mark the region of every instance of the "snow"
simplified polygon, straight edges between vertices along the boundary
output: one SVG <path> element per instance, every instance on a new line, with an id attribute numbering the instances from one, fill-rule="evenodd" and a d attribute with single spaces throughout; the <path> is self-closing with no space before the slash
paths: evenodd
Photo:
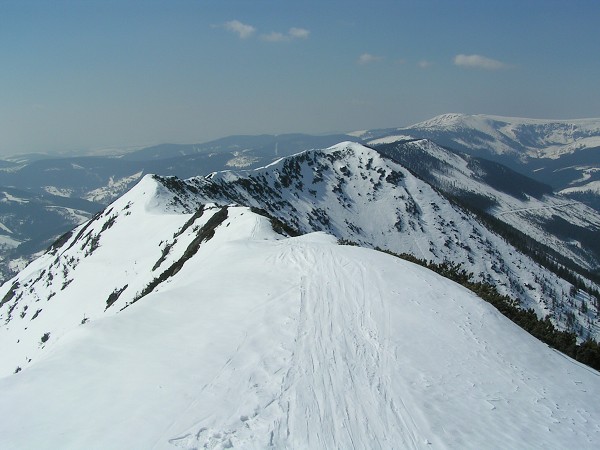
<path id="1" fill-rule="evenodd" d="M 96 449 L 265 448 L 591 448 L 600 446 L 600 405 L 594 400 L 600 387 L 600 375 L 541 344 L 465 289 L 418 266 L 372 250 L 337 245 L 334 238 L 322 232 L 285 240 L 271 231 L 267 220 L 243 208 L 231 208 L 230 217 L 173 278 L 124 311 L 78 326 L 60 336 L 51 335 L 46 355 L 18 373 L 0 378 L 0 448 Z M 101 297 L 91 288 L 78 302 L 91 304 Z M 129 242 L 130 253 L 135 254 L 143 241 Z M 113 261 L 122 269 L 124 262 Z"/>
<path id="2" fill-rule="evenodd" d="M 91 214 L 87 212 L 71 208 L 60 206 L 50 205 L 45 207 L 48 210 L 52 210 L 74 224 L 79 224 L 90 219 Z"/>
<path id="3" fill-rule="evenodd" d="M 570 182 L 570 185 L 575 185 L 586 182 L 592 178 L 596 174 L 600 171 L 600 167 L 586 166 L 568 166 L 557 171 L 568 170 L 570 169 L 578 171 L 581 175 L 579 179 L 576 179 Z M 579 186 L 574 186 L 577 187 Z"/>
<path id="4" fill-rule="evenodd" d="M 393 135 L 391 136 L 387 136 L 383 138 L 376 139 L 368 142 L 369 145 L 387 144 L 399 141 L 410 140 L 415 138 L 409 135 Z"/>
<path id="5" fill-rule="evenodd" d="M 203 198 L 202 186 L 227 185 L 227 192 L 241 202 L 252 175 L 266 189 L 282 176 L 285 159 L 251 172 L 223 172 L 185 182 L 170 191 L 169 184 L 150 174 L 93 220 L 76 228 L 62 245 L 38 258 L 0 288 L 0 299 L 7 299 L 0 309 L 0 448 L 95 449 L 302 448 L 561 448 L 594 449 L 600 447 L 600 374 L 541 344 L 467 290 L 423 268 L 373 250 L 336 244 L 339 236 L 439 260 L 454 258 L 475 273 L 493 273 L 487 265 L 506 264 L 506 273 L 496 273 L 499 288 L 511 289 L 514 275 L 536 288 L 526 307 L 534 307 L 538 289 L 568 291 L 569 284 L 544 271 L 404 169 L 363 146 L 347 142 L 322 151 L 301 153 L 290 159 L 299 164 L 292 186 L 280 189 L 276 210 L 308 230 L 307 214 L 323 208 L 330 223 L 323 231 L 289 239 L 273 232 L 269 220 L 226 198 Z M 140 293 L 177 261 L 182 261 L 204 225 L 223 208 L 228 203 L 227 217 L 181 267 L 144 297 Z M 427 145 L 441 157 L 444 150 L 420 140 L 413 145 Z M 110 307 L 106 300 L 118 289 L 123 291 Z M 250 197 L 258 204 L 265 200 L 256 189 Z M 394 221 L 404 220 L 404 231 L 394 231 Z M 463 160 L 457 159 L 454 166 L 468 173 Z M 393 173 L 403 176 L 393 183 L 385 180 Z M 318 165 L 323 181 L 313 183 Z M 332 190 L 344 178 L 342 193 Z M 309 198 L 297 181 L 315 194 Z M 377 190 L 369 177 L 382 180 Z M 203 214 L 194 214 L 203 202 Z M 418 213 L 408 211 L 417 204 Z"/>
<path id="6" fill-rule="evenodd" d="M 26 167 L 26 163 L 21 165 L 12 166 L 8 167 L 4 167 L 0 168 L 0 172 L 10 173 L 14 173 L 19 171 L 25 167 Z M 20 162 L 16 161 L 17 164 L 20 164 L 18 163 Z"/>
<path id="7" fill-rule="evenodd" d="M 6 226 L 2 223 L 0 221 L 0 230 L 2 230 L 10 234 L 13 234 L 13 231 L 11 230 Z"/>
<path id="8" fill-rule="evenodd" d="M 533 197 L 521 198 L 496 190 L 479 177 L 477 173 L 470 169 L 467 157 L 445 149 L 426 139 L 403 143 L 398 151 L 417 150 L 426 155 L 438 159 L 441 169 L 432 168 L 428 176 L 434 176 L 440 186 L 453 186 L 445 189 L 452 193 L 452 189 L 464 192 L 475 193 L 493 199 L 498 204 L 488 211 L 497 218 L 522 231 L 537 241 L 550 247 L 557 249 L 571 259 L 589 270 L 596 270 L 597 262 L 579 243 L 566 241 L 560 236 L 553 235 L 544 230 L 543 223 L 555 217 L 559 217 L 564 220 L 580 227 L 592 230 L 600 229 L 600 214 L 580 202 L 572 201 L 567 201 L 559 196 L 547 194 L 538 199 Z M 587 172 L 593 172 L 589 167 Z"/>
<path id="9" fill-rule="evenodd" d="M 116 179 L 111 176 L 107 185 L 89 192 L 84 197 L 85 199 L 93 202 L 108 203 L 120 195 L 122 195 L 130 185 L 142 177 L 143 171 L 141 171 L 126 177 Z"/>
<path id="10" fill-rule="evenodd" d="M 354 131 L 346 133 L 346 135 L 358 138 L 362 138 L 361 137 L 369 132 L 369 130 L 356 130 L 358 131 Z"/>
<path id="11" fill-rule="evenodd" d="M 593 337 L 599 336 L 595 307 L 591 305 L 589 314 L 581 314 L 577 307 L 569 303 L 570 284 L 533 261 L 486 228 L 476 219 L 451 203 L 428 184 L 417 178 L 404 168 L 383 157 L 373 150 L 356 143 L 344 142 L 325 150 L 301 153 L 258 170 L 222 172 L 187 180 L 192 190 L 204 201 L 234 202 L 266 209 L 271 214 L 305 232 L 321 230 L 371 248 L 380 247 L 399 253 L 408 253 L 424 260 L 437 262 L 452 261 L 474 275 L 475 279 L 494 285 L 500 293 L 518 299 L 523 308 L 531 308 L 541 317 L 549 316 L 560 329 L 567 329 L 567 313 L 573 313 L 579 338 L 586 339 L 588 331 Z M 541 230 L 535 219 L 559 214 L 584 226 L 600 226 L 600 218 L 579 204 L 566 206 L 564 198 L 518 200 L 506 194 L 494 192 L 498 197 L 500 212 L 514 212 L 500 217 L 541 241 L 586 263 L 587 250 L 576 242 L 566 243 Z M 485 185 L 477 183 L 465 159 L 426 140 L 410 142 L 451 164 L 455 174 L 441 173 L 459 186 L 464 182 L 467 187 L 486 194 Z M 289 185 L 286 189 L 281 183 L 286 176 Z M 388 181 L 388 176 L 394 175 L 400 179 Z"/>
<path id="12" fill-rule="evenodd" d="M 20 258 L 11 259 L 8 264 L 8 268 L 9 272 L 13 273 L 17 273 L 25 269 L 32 259 L 23 257 L 18 257 Z M 32 255 L 32 258 L 37 258 L 42 255 L 39 253 Z"/>
<path id="13" fill-rule="evenodd" d="M 21 244 L 21 241 L 19 241 L 9 236 L 4 235 L 0 235 L 0 247 L 8 248 L 13 249 L 17 247 Z"/>
<path id="14" fill-rule="evenodd" d="M 600 194 L 600 181 L 593 181 L 583 185 L 567 188 L 560 191 L 561 194 L 565 194 L 581 192 L 590 192 Z"/>
<path id="15" fill-rule="evenodd" d="M 72 189 L 68 189 L 60 188 L 53 186 L 44 186 L 41 188 L 48 193 L 52 195 L 54 195 L 64 197 L 70 197 L 74 194 Z"/>
<path id="16" fill-rule="evenodd" d="M 236 155 L 235 157 L 227 161 L 225 165 L 228 167 L 240 168 L 244 168 L 250 166 L 259 160 L 259 158 L 251 156 L 245 155 Z"/>
<path id="17" fill-rule="evenodd" d="M 1 193 L 4 195 L 4 199 L 0 199 L 0 202 L 13 202 L 21 204 L 24 204 L 29 203 L 29 200 L 24 199 L 17 197 L 16 197 L 5 191 Z"/>

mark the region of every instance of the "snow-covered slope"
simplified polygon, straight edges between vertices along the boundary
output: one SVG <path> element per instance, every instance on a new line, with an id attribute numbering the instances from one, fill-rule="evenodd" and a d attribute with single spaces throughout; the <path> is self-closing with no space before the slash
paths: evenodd
<path id="1" fill-rule="evenodd" d="M 268 219 L 243 207 L 206 205 L 200 210 L 183 183 L 146 177 L 136 188 L 95 219 L 58 243 L 54 251 L 30 265 L 16 280 L 20 285 L 3 286 L 1 313 L 11 309 L 11 319 L 1 326 L 0 448 L 73 449 L 376 448 L 597 448 L 600 444 L 600 407 L 596 399 L 600 386 L 600 374 L 542 345 L 467 290 L 418 266 L 370 249 L 337 245 L 335 238 L 320 232 L 289 239 L 274 232 Z M 372 166 L 388 171 L 366 149 L 351 147 L 355 155 L 373 157 Z M 323 174 L 324 181 L 341 166 L 337 158 Z M 347 151 L 342 147 L 325 152 L 325 156 Z M 372 193 L 383 198 L 387 186 Z M 322 186 L 318 189 L 324 197 L 330 192 Z M 18 364 L 23 370 L 11 375 Z M 266 170 L 255 175 L 267 177 Z"/>
<path id="2" fill-rule="evenodd" d="M 466 202 L 476 204 L 481 209 L 569 259 L 588 271 L 597 271 L 600 266 L 600 248 L 594 235 L 600 231 L 600 213 L 580 202 L 552 193 L 551 189 L 510 170 L 502 165 L 445 149 L 428 140 L 414 140 L 398 139 L 397 142 L 383 144 L 378 140 L 370 142 L 378 151 L 402 164 L 418 176 L 442 191 Z"/>
<path id="3" fill-rule="evenodd" d="M 142 149 L 138 151 L 91 156 L 23 155 L 16 157 L 11 161 L 0 161 L 0 186 L 11 186 L 24 192 L 28 195 L 62 197 L 61 202 L 93 202 L 97 204 L 95 209 L 83 219 L 61 224 L 49 223 L 44 212 L 21 209 L 11 211 L 11 220 L 19 225 L 19 236 L 10 236 L 23 244 L 18 255 L 10 251 L 15 244 L 11 241 L 0 242 L 0 283 L 15 275 L 14 268 L 32 260 L 35 254 L 65 232 L 87 219 L 130 189 L 143 175 L 148 173 L 186 178 L 229 168 L 254 168 L 263 166 L 283 156 L 287 156 L 309 148 L 322 148 L 346 139 L 344 135 L 313 136 L 302 134 L 287 134 L 285 135 L 233 136 L 201 144 L 185 145 L 166 144 Z M 30 230 L 27 224 L 33 222 L 48 222 L 44 230 Z M 41 239 L 39 235 L 45 233 L 42 240 L 47 241 L 45 246 L 38 245 Z M 0 210 L 0 224 L 4 216 Z M 24 195 L 15 195 L 18 199 Z"/>
<path id="4" fill-rule="evenodd" d="M 579 186 L 566 188 L 560 191 L 561 194 L 565 194 L 567 195 L 575 193 L 588 193 L 598 195 L 600 195 L 600 181 L 592 181 Z M 596 172 L 600 172 L 600 167 L 593 171 Z"/>

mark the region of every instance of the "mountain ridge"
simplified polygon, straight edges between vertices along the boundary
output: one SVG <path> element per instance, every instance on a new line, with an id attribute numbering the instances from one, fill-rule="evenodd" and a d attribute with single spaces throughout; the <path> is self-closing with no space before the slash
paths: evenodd
<path id="1" fill-rule="evenodd" d="M 576 297 L 571 293 L 572 283 L 561 279 L 505 243 L 502 238 L 486 229 L 475 217 L 445 199 L 434 189 L 401 166 L 381 157 L 378 152 L 353 143 L 343 143 L 329 149 L 306 152 L 280 160 L 262 169 L 243 172 L 226 171 L 183 181 L 175 178 L 146 176 L 134 191 L 143 191 L 149 184 L 158 182 L 159 190 L 167 192 L 173 210 L 194 213 L 200 204 L 217 203 L 224 205 L 235 203 L 264 209 L 272 216 L 303 232 L 326 231 L 341 239 L 352 240 L 372 248 L 377 247 L 414 255 L 421 259 L 442 262 L 446 260 L 461 264 L 478 279 L 496 286 L 501 293 L 521 299 L 523 308 L 533 308 L 541 316 L 552 315 L 556 325 L 574 327 L 582 338 L 599 332 L 593 313 L 596 307 L 593 297 Z M 86 230 L 82 238 L 88 239 L 80 244 L 82 248 L 99 242 L 103 227 L 111 228 L 115 219 L 112 207 L 95 218 L 98 225 Z M 577 303 L 585 304 L 588 312 L 584 314 L 573 306 Z M 122 214 L 126 214 L 123 197 L 117 203 Z"/>
<path id="2" fill-rule="evenodd" d="M 369 130 L 356 134 L 364 141 L 380 140 L 398 135 L 420 139 L 429 139 L 444 147 L 493 160 L 501 163 L 528 176 L 551 185 L 557 191 L 572 187 L 578 187 L 586 191 L 593 190 L 586 187 L 587 182 L 597 181 L 599 175 L 597 169 L 600 164 L 597 150 L 600 146 L 600 119 L 551 120 L 504 117 L 500 116 L 457 114 L 442 115 L 407 127 Z M 597 198 L 590 203 L 598 207 Z"/>
<path id="3" fill-rule="evenodd" d="M 522 118 L 480 114 L 474 115 L 455 113 L 441 115 L 409 126 L 396 129 L 408 133 L 412 130 L 420 134 L 427 132 L 437 132 L 453 143 L 452 148 L 464 151 L 475 150 L 493 152 L 499 155 L 515 153 L 517 157 L 557 159 L 564 155 L 588 148 L 600 147 L 600 118 L 562 120 Z M 472 133 L 465 138 L 458 138 L 459 132 Z"/>
<path id="4" fill-rule="evenodd" d="M 590 393 L 600 390 L 600 374 L 549 348 L 512 323 L 470 291 L 422 267 L 372 249 L 337 244 L 340 238 L 359 240 L 364 246 L 408 249 L 441 262 L 452 256 L 485 272 L 483 279 L 495 277 L 507 292 L 519 285 L 527 295 L 520 307 L 535 307 L 540 316 L 553 311 L 553 320 L 563 327 L 567 316 L 584 325 L 598 312 L 591 299 L 525 257 L 404 167 L 365 146 L 346 142 L 327 149 L 304 152 L 253 171 L 225 171 L 185 180 L 146 174 L 131 191 L 65 236 L 0 289 L 0 417 L 0 446 L 10 448 L 259 448 L 390 448 L 455 448 L 558 447 L 596 448 L 600 437 L 600 409 Z M 563 293 L 555 305 L 539 301 L 556 289 Z M 306 234 L 294 238 L 275 220 L 280 220 Z M 521 268 L 519 281 L 500 270 Z M 589 308 L 588 314 L 578 310 L 582 299 Z M 255 213 L 258 204 L 267 216 Z"/>

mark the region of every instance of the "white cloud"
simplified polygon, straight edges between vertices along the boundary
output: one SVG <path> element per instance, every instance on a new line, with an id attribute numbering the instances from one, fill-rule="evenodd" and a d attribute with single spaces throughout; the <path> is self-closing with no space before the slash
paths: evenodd
<path id="1" fill-rule="evenodd" d="M 460 54 L 455 56 L 454 60 L 454 64 L 461 67 L 481 69 L 488 70 L 497 70 L 504 69 L 508 67 L 508 65 L 500 61 L 485 57 L 477 54 L 469 55 Z"/>
<path id="2" fill-rule="evenodd" d="M 374 55 L 368 53 L 364 53 L 359 56 L 357 63 L 363 65 L 375 62 L 380 61 L 384 58 L 383 57 Z"/>
<path id="3" fill-rule="evenodd" d="M 291 27 L 286 35 L 279 32 L 272 32 L 268 34 L 263 34 L 259 37 L 263 40 L 269 42 L 279 42 L 288 41 L 296 39 L 307 39 L 311 31 L 301 28 Z"/>
<path id="4" fill-rule="evenodd" d="M 431 62 L 426 60 L 422 60 L 417 63 L 417 64 L 419 68 L 424 69 L 431 68 L 429 67 L 433 66 L 433 62 Z"/>
<path id="5" fill-rule="evenodd" d="M 236 33 L 242 39 L 246 39 L 253 35 L 256 30 L 253 26 L 243 23 L 237 20 L 233 20 L 225 23 L 224 28 L 229 31 Z"/>
<path id="6" fill-rule="evenodd" d="M 276 32 L 272 32 L 268 34 L 264 34 L 260 36 L 261 39 L 268 42 L 280 42 L 284 41 L 289 40 L 288 36 L 281 34 L 283 33 Z"/>
<path id="7" fill-rule="evenodd" d="M 288 33 L 291 38 L 300 39 L 305 39 L 309 37 L 310 31 L 306 29 L 293 27 L 291 28 L 290 28 Z"/>

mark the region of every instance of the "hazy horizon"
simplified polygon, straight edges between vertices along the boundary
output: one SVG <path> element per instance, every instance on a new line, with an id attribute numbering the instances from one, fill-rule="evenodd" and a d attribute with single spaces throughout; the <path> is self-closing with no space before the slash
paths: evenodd
<path id="1" fill-rule="evenodd" d="M 491 4 L 468 0 L 305 2 L 194 0 L 160 1 L 16 1 L 0 2 L 0 55 L 4 64 L 0 80 L 3 96 L 0 106 L 0 156 L 28 153 L 69 152 L 113 148 L 142 147 L 164 143 L 201 143 L 231 135 L 346 132 L 372 128 L 403 127 L 447 112 L 547 119 L 600 118 L 600 61 L 594 55 L 600 33 L 596 25 L 600 4 L 592 1 L 504 0 Z"/>

